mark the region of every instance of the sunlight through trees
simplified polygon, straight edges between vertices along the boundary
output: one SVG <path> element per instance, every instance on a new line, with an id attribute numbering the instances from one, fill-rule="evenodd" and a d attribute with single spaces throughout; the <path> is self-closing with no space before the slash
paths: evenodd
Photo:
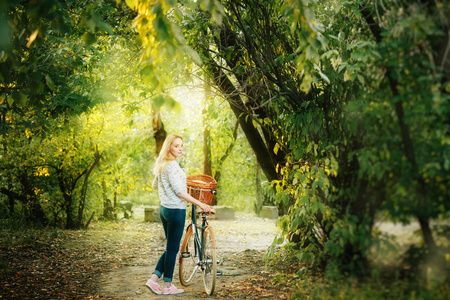
<path id="1" fill-rule="evenodd" d="M 70 229 L 87 227 L 91 220 L 116 218 L 121 200 L 131 201 L 137 205 L 158 205 L 157 197 L 151 187 L 151 171 L 158 149 L 166 134 L 177 133 L 184 137 L 186 154 L 179 162 L 189 175 L 210 172 L 219 182 L 218 204 L 232 206 L 239 210 L 258 211 L 263 203 L 276 206 L 279 214 L 279 236 L 268 253 L 273 255 L 280 245 L 301 263 L 322 270 L 332 279 L 348 275 L 369 276 L 376 267 L 371 262 L 371 255 L 389 243 L 376 227 L 379 219 L 408 224 L 418 222 L 423 242 L 410 248 L 419 258 L 405 252 L 405 263 L 419 265 L 412 273 L 425 274 L 425 269 L 449 264 L 448 223 L 450 204 L 450 143 L 449 4 L 444 1 L 349 1 L 343 0 L 309 1 L 275 0 L 270 1 L 162 0 L 10 1 L 0 0 L 0 224 L 7 226 L 50 226 Z M 445 277 L 435 279 L 441 284 L 449 278 Z"/>

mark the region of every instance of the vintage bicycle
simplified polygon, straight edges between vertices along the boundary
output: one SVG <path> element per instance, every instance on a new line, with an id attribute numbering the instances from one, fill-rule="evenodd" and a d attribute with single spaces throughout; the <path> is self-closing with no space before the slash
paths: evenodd
<path id="1" fill-rule="evenodd" d="M 203 277 L 204 287 L 207 295 L 212 295 L 214 291 L 216 282 L 217 268 L 216 243 L 213 229 L 207 222 L 208 214 L 202 212 L 199 214 L 201 221 L 201 226 L 197 225 L 196 205 L 192 205 L 191 222 L 186 228 L 186 232 L 181 246 L 179 262 L 179 278 L 182 285 L 187 286 L 192 283 L 197 271 L 201 270 Z M 187 177 L 188 193 L 198 200 L 207 204 L 211 203 L 212 199 L 216 192 L 217 182 L 211 177 L 207 175 L 195 175 Z"/>

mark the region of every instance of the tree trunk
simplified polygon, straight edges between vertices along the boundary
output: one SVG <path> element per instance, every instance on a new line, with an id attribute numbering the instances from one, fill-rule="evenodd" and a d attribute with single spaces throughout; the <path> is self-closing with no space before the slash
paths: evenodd
<path id="1" fill-rule="evenodd" d="M 10 214 L 13 215 L 15 210 L 15 198 L 8 195 L 9 202 L 9 206 Z M 8 185 L 8 190 L 10 190 L 11 191 L 13 187 L 12 182 L 11 176 L 8 173 L 7 177 Z"/>
<path id="2" fill-rule="evenodd" d="M 108 220 L 112 220 L 114 216 L 113 213 L 114 209 L 113 209 L 111 201 L 107 197 L 107 191 L 106 182 L 104 181 L 102 181 L 103 199 L 103 217 Z"/>
<path id="3" fill-rule="evenodd" d="M 214 178 L 218 184 L 219 187 L 220 183 L 222 172 L 223 165 L 228 156 L 231 154 L 236 142 L 239 127 L 239 123 L 240 122 L 236 121 L 232 137 L 233 137 L 232 141 L 226 150 L 224 154 L 218 161 L 214 175 Z M 218 200 L 220 199 L 220 195 L 215 195 L 217 196 L 214 196 L 212 201 L 212 205 L 217 205 Z"/>
<path id="4" fill-rule="evenodd" d="M 82 188 L 81 189 L 80 201 L 78 209 L 78 213 L 77 228 L 79 228 L 84 227 L 82 221 L 83 221 L 83 217 L 85 205 L 86 195 L 87 193 L 88 181 L 91 173 L 94 169 L 99 163 L 100 161 L 101 155 L 98 150 L 98 148 L 96 145 L 96 150 L 94 154 L 94 160 L 86 172 Z"/>
<path id="5" fill-rule="evenodd" d="M 211 152 L 210 137 L 210 131 L 208 127 L 205 127 L 203 131 L 203 149 L 204 157 L 203 170 L 203 174 L 207 175 L 212 176 Z"/>
<path id="6" fill-rule="evenodd" d="M 64 208 L 66 215 L 66 220 L 65 229 L 73 229 L 74 227 L 73 217 L 72 212 L 72 195 L 71 191 L 68 191 L 66 185 L 65 181 L 62 174 L 63 170 L 60 168 L 56 168 L 56 172 L 58 181 L 58 184 L 62 193 L 64 200 Z"/>
<path id="7" fill-rule="evenodd" d="M 241 127 L 250 145 L 255 153 L 257 160 L 266 176 L 269 181 L 279 179 L 278 175 L 275 169 L 276 164 L 274 164 L 270 158 L 271 156 L 257 128 L 253 124 L 251 116 L 248 113 L 243 105 L 238 92 L 230 80 L 217 64 L 210 63 L 208 66 L 213 78 L 214 83 L 221 91 L 221 92 L 229 103 L 232 110 L 238 120 Z"/>
<path id="8" fill-rule="evenodd" d="M 87 173 L 88 169 L 83 170 L 80 174 L 75 177 L 70 173 L 71 175 L 65 173 L 63 168 L 61 165 L 58 167 L 50 166 L 55 169 L 57 177 L 58 184 L 64 199 L 64 207 L 66 214 L 66 224 L 65 229 L 76 229 L 75 222 L 73 214 L 73 197 L 77 184 L 78 180 L 79 180 Z"/>
<path id="9" fill-rule="evenodd" d="M 87 222 L 83 227 L 85 229 L 87 229 L 93 218 L 95 213 L 95 212 L 96 211 L 92 212 L 91 216 Z"/>
<path id="10" fill-rule="evenodd" d="M 118 217 L 117 213 L 118 209 L 118 205 L 119 205 L 117 198 L 117 191 L 114 191 L 114 195 L 113 200 L 114 211 L 113 215 L 114 219 L 117 219 Z"/>
<path id="11" fill-rule="evenodd" d="M 207 109 L 209 103 L 209 99 L 211 92 L 211 88 L 208 81 L 207 77 L 205 75 L 205 101 L 203 111 L 202 113 L 203 117 L 203 151 L 204 155 L 203 166 L 203 173 L 206 175 L 212 176 L 212 167 L 211 146 L 210 139 L 209 120 L 208 116 Z"/>
<path id="12" fill-rule="evenodd" d="M 426 209 L 427 196 L 425 183 L 418 173 L 418 169 L 415 157 L 414 148 L 409 128 L 405 121 L 405 116 L 403 107 L 403 103 L 401 100 L 397 100 L 395 104 L 395 109 L 399 125 L 403 149 L 408 162 L 410 163 L 413 175 L 418 181 L 420 186 L 418 187 L 419 192 L 417 196 L 421 198 L 419 200 L 420 204 L 419 207 Z M 418 219 L 420 224 L 425 243 L 430 249 L 434 249 L 436 244 L 431 234 L 429 223 L 429 218 L 420 213 L 415 213 Z M 369 10 L 362 7 L 359 8 L 378 44 L 382 43 L 382 36 L 380 28 Z M 388 65 L 386 74 L 388 79 L 393 96 L 396 97 L 400 95 L 398 88 L 397 89 L 398 84 L 397 80 L 393 78 L 394 71 Z M 441 60 L 447 59 L 446 57 Z"/>
<path id="13" fill-rule="evenodd" d="M 11 215 L 14 214 L 15 208 L 15 198 L 8 195 L 5 195 L 8 197 L 9 211 Z M 6 139 L 6 131 L 3 131 L 2 134 L 3 138 L 3 142 L 2 144 L 4 153 L 7 154 L 8 151 Z M 8 190 L 11 191 L 13 187 L 12 182 L 11 176 L 8 171 L 6 180 L 8 185 Z M 6 117 L 4 111 L 0 116 L 0 123 L 1 127 L 5 126 L 6 128 Z"/>
<path id="14" fill-rule="evenodd" d="M 421 229 L 425 244 L 429 247 L 430 250 L 434 251 L 436 248 L 436 244 L 432 235 L 432 232 L 430 227 L 429 220 L 427 217 L 419 215 L 418 218 Z"/>
<path id="15" fill-rule="evenodd" d="M 261 216 L 261 213 L 263 205 L 263 199 L 261 183 L 261 169 L 257 161 L 255 163 L 255 177 L 256 191 L 255 208 L 255 212 L 257 216 Z"/>
<path id="16" fill-rule="evenodd" d="M 66 194 L 62 196 L 65 200 L 65 206 L 66 218 L 66 222 L 65 229 L 75 229 L 72 211 L 72 197 Z"/>
<path id="17" fill-rule="evenodd" d="M 48 222 L 44 211 L 34 190 L 34 184 L 31 172 L 28 172 L 25 168 L 21 173 L 18 178 L 23 188 L 24 197 L 21 199 L 25 199 L 24 207 L 26 212 L 27 220 L 32 220 L 32 221 L 40 223 L 45 226 Z"/>
<path id="18" fill-rule="evenodd" d="M 159 109 L 157 109 L 153 104 L 152 107 L 152 122 L 153 132 L 156 144 L 156 153 L 158 156 L 160 152 L 164 141 L 167 135 L 167 133 L 164 128 L 164 125 L 161 119 L 161 115 Z"/>

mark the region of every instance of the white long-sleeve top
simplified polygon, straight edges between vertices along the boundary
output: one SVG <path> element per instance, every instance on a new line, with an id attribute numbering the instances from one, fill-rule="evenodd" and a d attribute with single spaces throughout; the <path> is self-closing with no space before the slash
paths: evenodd
<path id="1" fill-rule="evenodd" d="M 155 177 L 152 184 L 153 189 L 158 189 L 159 197 L 161 205 L 167 208 L 174 209 L 186 209 L 186 202 L 176 195 L 183 191 L 187 192 L 186 175 L 179 165 L 177 161 L 174 160 L 169 162 L 166 166 L 165 170 L 162 171 L 160 175 L 156 176 Z"/>

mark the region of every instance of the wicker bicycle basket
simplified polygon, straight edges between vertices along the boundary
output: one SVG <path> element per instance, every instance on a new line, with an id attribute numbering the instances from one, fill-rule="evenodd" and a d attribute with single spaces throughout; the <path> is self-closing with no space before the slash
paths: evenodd
<path id="1" fill-rule="evenodd" d="M 187 177 L 187 186 L 188 192 L 191 196 L 200 201 L 206 204 L 211 204 L 214 193 L 211 191 L 217 188 L 217 183 L 213 177 L 206 175 L 192 175 Z"/>

